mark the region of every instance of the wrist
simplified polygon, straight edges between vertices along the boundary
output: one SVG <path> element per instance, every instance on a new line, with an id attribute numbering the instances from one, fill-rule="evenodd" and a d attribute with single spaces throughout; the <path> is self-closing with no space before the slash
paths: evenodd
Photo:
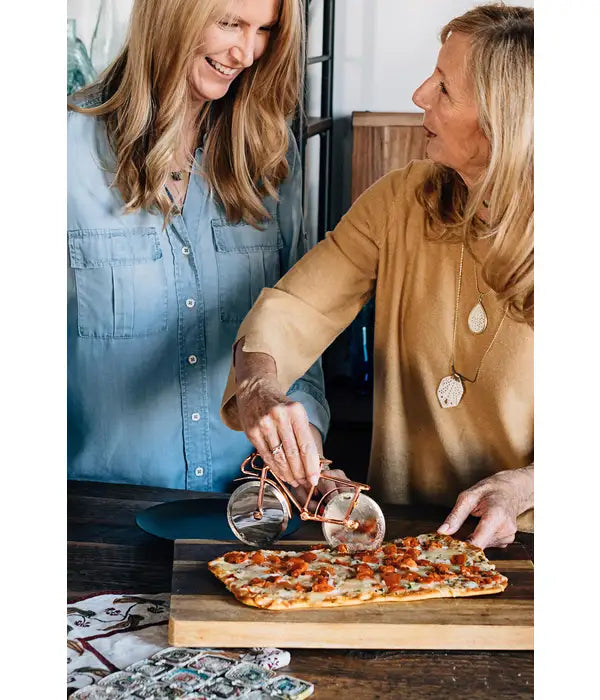
<path id="1" fill-rule="evenodd" d="M 520 473 L 519 504 L 519 514 L 520 514 L 534 507 L 534 465 L 532 464 L 518 470 L 516 470 Z"/>

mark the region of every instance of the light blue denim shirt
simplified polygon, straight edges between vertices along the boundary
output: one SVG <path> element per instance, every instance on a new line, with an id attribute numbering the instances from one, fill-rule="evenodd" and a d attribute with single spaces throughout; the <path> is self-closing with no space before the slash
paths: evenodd
<path id="1" fill-rule="evenodd" d="M 226 382 L 237 328 L 264 286 L 272 286 L 316 241 L 304 231 L 301 209 L 301 164 L 293 136 L 288 154 L 291 175 L 279 187 L 279 201 L 267 197 L 264 204 L 273 217 L 262 232 L 245 223 L 231 224 L 226 220 L 222 206 L 210 196 L 206 182 L 197 174 L 191 176 L 183 211 L 164 229 L 162 214 L 143 211 L 122 215 L 123 201 L 117 189 L 109 187 L 112 177 L 100 164 L 111 159 L 102 123 L 95 118 L 70 111 L 68 118 L 68 472 L 69 478 L 209 491 L 227 491 L 252 447 L 243 433 L 229 430 L 219 418 L 220 403 Z M 330 412 L 324 394 L 320 361 L 290 388 L 288 395 L 304 405 L 310 421 L 326 436 Z"/>

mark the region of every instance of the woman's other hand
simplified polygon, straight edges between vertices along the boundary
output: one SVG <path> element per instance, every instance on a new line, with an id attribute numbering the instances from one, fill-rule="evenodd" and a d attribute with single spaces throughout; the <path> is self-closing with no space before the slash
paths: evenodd
<path id="1" fill-rule="evenodd" d="M 452 535 L 460 528 L 470 514 L 481 518 L 479 523 L 468 539 L 471 543 L 483 549 L 490 547 L 505 547 L 515 539 L 518 515 L 533 506 L 533 491 L 534 469 L 532 465 L 524 468 L 499 472 L 482 480 L 459 494 L 454 507 L 444 522 L 438 529 L 438 533 Z"/>

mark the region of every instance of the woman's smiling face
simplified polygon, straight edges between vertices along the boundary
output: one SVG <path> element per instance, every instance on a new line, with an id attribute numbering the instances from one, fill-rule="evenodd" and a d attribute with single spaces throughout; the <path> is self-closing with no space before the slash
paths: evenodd
<path id="1" fill-rule="evenodd" d="M 414 93 L 413 102 L 424 111 L 424 127 L 428 135 L 427 156 L 432 160 L 452 168 L 458 172 L 465 181 L 467 185 L 471 185 L 488 165 L 490 149 L 488 141 L 480 127 L 473 83 L 468 73 L 467 65 L 471 47 L 469 37 L 459 33 L 452 33 L 440 49 L 436 67 L 433 73 Z"/>
<path id="2" fill-rule="evenodd" d="M 192 98 L 196 103 L 219 99 L 226 94 L 233 80 L 245 69 L 249 67 L 264 54 L 269 41 L 271 30 L 278 20 L 280 0 L 233 0 L 230 4 L 229 11 L 222 20 L 209 26 L 205 33 L 201 50 L 196 56 L 192 64 L 189 79 Z"/>

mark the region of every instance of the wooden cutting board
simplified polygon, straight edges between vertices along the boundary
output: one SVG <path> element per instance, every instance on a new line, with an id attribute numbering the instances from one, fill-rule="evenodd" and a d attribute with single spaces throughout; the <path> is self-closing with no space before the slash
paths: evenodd
<path id="1" fill-rule="evenodd" d="M 501 594 L 455 599 L 448 598 L 400 603 L 389 602 L 325 609 L 286 611 L 261 610 L 242 605 L 207 568 L 207 562 L 229 551 L 247 549 L 240 543 L 205 540 L 177 540 L 175 544 L 169 631 L 169 643 L 174 646 L 225 647 L 279 647 L 302 648 L 529 650 L 533 648 L 533 565 L 522 545 L 514 544 L 505 549 L 488 550 L 488 556 L 509 580 L 508 588 Z M 306 549 L 316 540 L 291 540 L 275 545 L 276 549 Z"/>

